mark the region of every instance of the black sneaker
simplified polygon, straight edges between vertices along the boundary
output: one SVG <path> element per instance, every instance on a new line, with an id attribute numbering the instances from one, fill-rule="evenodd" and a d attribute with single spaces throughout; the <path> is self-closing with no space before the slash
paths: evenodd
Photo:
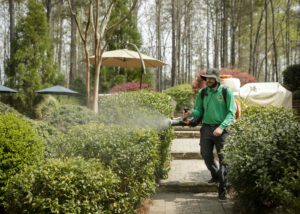
<path id="1" fill-rule="evenodd" d="M 225 192 L 221 192 L 223 193 L 219 193 L 218 198 L 220 202 L 226 202 L 228 199 Z"/>
<path id="2" fill-rule="evenodd" d="M 211 178 L 211 179 L 207 181 L 207 183 L 212 184 L 216 184 L 220 181 L 216 178 Z"/>

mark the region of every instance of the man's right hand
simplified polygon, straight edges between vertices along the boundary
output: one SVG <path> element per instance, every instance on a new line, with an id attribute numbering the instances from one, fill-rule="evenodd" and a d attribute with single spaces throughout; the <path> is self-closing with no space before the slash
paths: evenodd
<path id="1" fill-rule="evenodd" d="M 183 121 L 187 121 L 187 120 L 189 117 L 191 113 L 188 111 L 183 111 Z"/>

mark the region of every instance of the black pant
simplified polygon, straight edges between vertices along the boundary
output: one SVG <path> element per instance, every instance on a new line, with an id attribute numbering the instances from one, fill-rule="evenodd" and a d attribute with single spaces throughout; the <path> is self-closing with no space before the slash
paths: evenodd
<path id="1" fill-rule="evenodd" d="M 203 124 L 200 130 L 201 136 L 200 140 L 201 154 L 205 162 L 205 163 L 213 178 L 215 178 L 219 180 L 219 193 L 223 192 L 226 190 L 227 182 L 227 168 L 223 161 L 223 156 L 221 153 L 222 150 L 224 145 L 224 142 L 228 134 L 224 129 L 224 131 L 221 136 L 217 137 L 213 135 L 214 130 L 219 126 L 217 125 L 211 125 Z M 219 168 L 214 159 L 213 153 L 214 145 L 216 148 L 219 161 Z"/>

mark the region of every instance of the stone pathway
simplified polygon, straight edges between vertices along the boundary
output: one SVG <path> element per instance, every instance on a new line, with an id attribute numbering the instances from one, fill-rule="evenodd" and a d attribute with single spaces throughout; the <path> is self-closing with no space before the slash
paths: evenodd
<path id="1" fill-rule="evenodd" d="M 157 194 L 152 197 L 152 204 L 149 210 L 149 214 L 228 214 L 232 213 L 232 202 L 220 203 L 217 197 L 217 186 L 206 182 L 210 179 L 210 174 L 205 165 L 200 154 L 199 143 L 199 128 L 190 129 L 178 127 L 176 133 L 177 138 L 173 140 L 171 147 L 171 152 L 172 156 L 171 167 L 167 179 L 160 181 L 160 186 Z"/>

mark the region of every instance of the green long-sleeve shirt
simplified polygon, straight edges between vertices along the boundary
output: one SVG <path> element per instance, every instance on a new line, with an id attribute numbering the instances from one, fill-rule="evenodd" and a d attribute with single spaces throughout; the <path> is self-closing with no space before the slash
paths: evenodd
<path id="1" fill-rule="evenodd" d="M 194 109 L 192 110 L 191 115 L 193 117 L 203 117 L 202 122 L 204 124 L 212 124 L 210 125 L 220 124 L 219 128 L 224 129 L 231 125 L 234 122 L 236 109 L 235 104 L 234 96 L 232 90 L 229 88 L 227 88 L 226 103 L 223 97 L 222 92 L 223 85 L 220 85 L 216 91 L 210 88 L 207 88 L 207 96 L 204 96 L 202 101 L 201 94 L 201 89 L 198 93 L 196 97 Z"/>

